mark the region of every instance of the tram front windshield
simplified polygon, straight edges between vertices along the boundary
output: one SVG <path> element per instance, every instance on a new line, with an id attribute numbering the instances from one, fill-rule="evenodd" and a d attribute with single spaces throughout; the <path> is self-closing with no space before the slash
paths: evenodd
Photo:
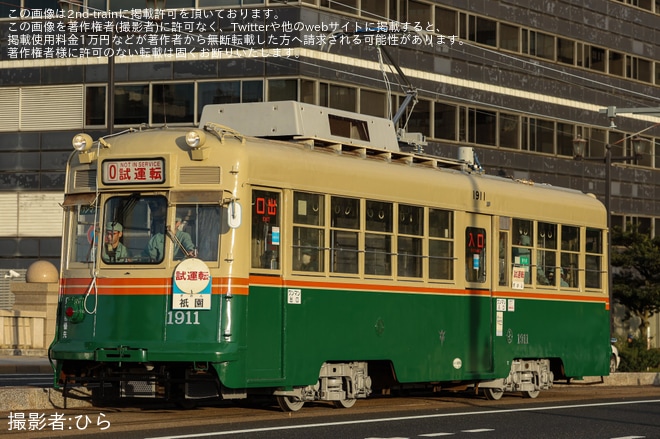
<path id="1" fill-rule="evenodd" d="M 109 265 L 122 264 L 162 264 L 166 259 L 176 261 L 194 257 L 207 261 L 217 261 L 221 218 L 221 207 L 217 204 L 183 203 L 168 206 L 167 197 L 160 195 L 149 195 L 134 194 L 130 195 L 109 197 L 104 201 L 101 218 L 94 207 L 78 207 L 75 228 L 75 244 L 71 246 L 71 262 L 92 262 L 99 250 L 101 262 Z"/>

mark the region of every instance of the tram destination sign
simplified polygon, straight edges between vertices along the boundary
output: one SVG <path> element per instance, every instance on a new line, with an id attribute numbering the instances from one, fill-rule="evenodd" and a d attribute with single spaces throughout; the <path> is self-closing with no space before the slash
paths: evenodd
<path id="1" fill-rule="evenodd" d="M 110 160 L 104 161 L 102 165 L 102 180 L 103 184 L 112 185 L 119 184 L 147 184 L 162 183 L 165 181 L 164 164 L 164 159 L 159 158 L 157 159 Z"/>

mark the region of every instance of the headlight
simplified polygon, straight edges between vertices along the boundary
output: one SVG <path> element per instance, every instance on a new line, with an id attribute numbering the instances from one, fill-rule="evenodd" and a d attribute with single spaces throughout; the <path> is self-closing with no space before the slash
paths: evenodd
<path id="1" fill-rule="evenodd" d="M 193 149 L 197 149 L 203 146 L 206 140 L 206 136 L 204 132 L 200 130 L 192 130 L 187 133 L 185 137 L 186 144 Z"/>
<path id="2" fill-rule="evenodd" d="M 87 151 L 91 148 L 93 143 L 93 139 L 87 134 L 81 133 L 76 135 L 73 139 L 72 144 L 75 150 L 82 152 Z"/>

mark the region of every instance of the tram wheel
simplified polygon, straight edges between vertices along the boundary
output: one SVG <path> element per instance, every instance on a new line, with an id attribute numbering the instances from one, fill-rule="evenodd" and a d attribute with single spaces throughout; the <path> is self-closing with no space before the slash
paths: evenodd
<path id="1" fill-rule="evenodd" d="M 356 402 L 356 399 L 342 399 L 344 400 L 339 400 L 333 401 L 334 406 L 337 408 L 350 408 L 354 406 Z"/>
<path id="2" fill-rule="evenodd" d="M 536 398 L 539 395 L 540 391 L 538 390 L 534 390 L 536 391 L 523 391 L 522 394 L 524 398 L 528 398 L 532 399 Z"/>
<path id="3" fill-rule="evenodd" d="M 485 397 L 489 400 L 500 400 L 502 397 L 504 393 L 502 389 L 492 388 L 486 388 L 485 387 L 484 392 Z"/>
<path id="4" fill-rule="evenodd" d="M 304 405 L 304 401 L 297 401 L 292 398 L 288 396 L 276 396 L 277 401 L 279 406 L 283 411 L 288 412 L 295 412 L 301 409 Z"/>

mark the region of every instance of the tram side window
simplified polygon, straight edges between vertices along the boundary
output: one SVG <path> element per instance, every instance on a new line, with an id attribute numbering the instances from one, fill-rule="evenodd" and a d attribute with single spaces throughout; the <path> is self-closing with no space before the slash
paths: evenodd
<path id="1" fill-rule="evenodd" d="M 557 257 L 557 224 L 539 222 L 537 226 L 537 267 L 536 274 L 537 285 L 557 285 L 556 267 Z"/>
<path id="2" fill-rule="evenodd" d="M 587 288 L 595 288 L 600 289 L 604 286 L 602 285 L 603 247 L 603 235 L 601 230 L 592 228 L 586 228 L 586 251 L 585 284 Z"/>
<path id="3" fill-rule="evenodd" d="M 294 221 L 293 236 L 293 269 L 296 270 L 312 272 L 320 272 L 324 271 L 325 240 L 324 227 L 325 224 L 324 205 L 325 196 L 321 195 L 308 193 L 294 192 L 294 208 L 293 217 Z"/>
<path id="4" fill-rule="evenodd" d="M 429 276 L 431 279 L 454 280 L 454 228 L 453 213 L 449 211 L 434 209 L 429 209 Z"/>
<path id="5" fill-rule="evenodd" d="M 360 200 L 341 197 L 331 197 L 330 227 L 331 253 L 330 272 L 341 273 L 358 274 L 358 233 L 360 225 Z"/>
<path id="6" fill-rule="evenodd" d="M 413 277 L 418 278 L 422 277 L 422 239 L 424 228 L 424 211 L 422 207 L 403 205 L 399 205 L 398 217 L 397 244 L 397 275 L 400 277 Z"/>
<path id="7" fill-rule="evenodd" d="M 579 284 L 578 279 L 579 267 L 580 237 L 580 228 L 572 226 L 562 226 L 561 230 L 562 234 L 561 241 L 561 266 L 560 270 L 561 278 L 561 286 L 573 288 L 577 288 Z"/>
<path id="8" fill-rule="evenodd" d="M 466 281 L 471 282 L 477 282 L 482 283 L 486 281 L 486 269 L 487 265 L 486 254 L 486 230 L 482 228 L 468 227 L 466 229 L 466 260 L 465 258 Z"/>
<path id="9" fill-rule="evenodd" d="M 365 222 L 366 226 L 365 243 L 365 263 L 364 273 L 370 275 L 379 275 L 390 276 L 392 273 L 392 242 L 393 220 L 393 203 L 366 200 Z"/>
<path id="10" fill-rule="evenodd" d="M 280 257 L 280 228 L 279 205 L 280 194 L 278 192 L 259 190 L 254 190 L 252 197 L 252 231 L 251 248 L 252 262 L 251 266 L 254 268 L 278 269 Z"/>
<path id="11" fill-rule="evenodd" d="M 96 243 L 98 240 L 98 227 L 94 227 L 96 216 L 97 214 L 95 205 L 77 205 L 72 207 L 73 216 L 77 222 L 74 225 L 75 229 L 73 235 L 75 241 L 70 248 L 71 255 L 69 259 L 71 262 L 86 263 L 91 262 L 95 259 Z"/>
<path id="12" fill-rule="evenodd" d="M 532 263 L 531 258 L 533 230 L 533 221 L 514 218 L 512 222 L 512 262 L 513 266 L 522 267 L 525 273 L 524 278 L 524 284 L 528 286 L 531 282 L 531 277 L 530 268 Z"/>

